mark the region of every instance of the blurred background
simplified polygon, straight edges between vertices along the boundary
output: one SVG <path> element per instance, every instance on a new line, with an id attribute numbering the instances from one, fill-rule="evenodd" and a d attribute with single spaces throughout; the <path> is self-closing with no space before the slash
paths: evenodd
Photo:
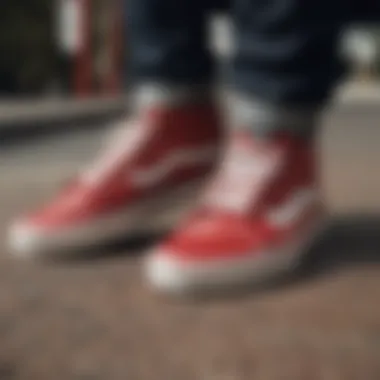
<path id="1" fill-rule="evenodd" d="M 123 37 L 123 0 L 30 0 L 26 1 L 4 0 L 1 5 L 0 42 L 0 95 L 12 97 L 22 95 L 48 96 L 52 94 L 57 95 L 91 95 L 120 92 L 124 73 L 123 64 L 126 60 L 127 47 Z M 359 26 L 347 32 L 342 42 L 342 54 L 346 55 L 354 79 L 367 80 L 377 79 L 380 74 L 380 27 Z M 230 44 L 228 36 L 228 22 L 223 19 L 217 20 L 213 29 L 217 31 L 215 38 L 223 51 L 228 50 Z"/>
<path id="2" fill-rule="evenodd" d="M 37 96 L 62 95 L 93 95 L 103 93 L 114 93 L 120 90 L 121 70 L 124 50 L 122 46 L 122 0 L 32 0 L 27 2 L 21 1 L 6 0 L 1 3 L 0 44 L 0 91 L 3 96 L 33 95 Z"/>

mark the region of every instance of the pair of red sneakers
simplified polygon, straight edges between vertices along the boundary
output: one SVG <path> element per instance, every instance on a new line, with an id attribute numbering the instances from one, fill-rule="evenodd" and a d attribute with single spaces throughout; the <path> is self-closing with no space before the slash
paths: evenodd
<path id="1" fill-rule="evenodd" d="M 324 217 L 324 210 L 317 187 L 315 169 L 315 155 L 310 143 L 298 137 L 285 134 L 273 135 L 264 139 L 256 139 L 249 133 L 228 133 L 224 131 L 216 108 L 212 105 L 188 105 L 168 108 L 163 107 L 153 108 L 137 119 L 135 125 L 127 127 L 112 144 L 110 151 L 66 188 L 51 202 L 39 210 L 16 221 L 10 228 L 10 243 L 14 252 L 24 256 L 30 256 L 74 248 L 86 247 L 123 236 L 132 236 L 140 232 L 154 231 L 164 223 L 172 204 L 193 191 L 196 185 L 214 171 L 204 195 L 195 209 L 168 239 L 148 253 L 144 269 L 149 282 L 158 289 L 171 292 L 192 290 L 210 286 L 229 285 L 262 279 L 286 270 L 295 264 L 308 243 L 320 227 Z"/>

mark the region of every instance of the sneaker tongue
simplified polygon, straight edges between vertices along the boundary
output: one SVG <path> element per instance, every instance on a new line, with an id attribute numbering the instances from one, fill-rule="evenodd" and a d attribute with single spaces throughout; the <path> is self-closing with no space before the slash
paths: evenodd
<path id="1" fill-rule="evenodd" d="M 206 195 L 204 202 L 206 207 L 217 210 L 222 210 L 237 213 L 245 213 L 252 209 L 260 200 L 261 195 L 271 179 L 278 173 L 279 168 L 281 152 L 279 148 L 269 141 L 261 140 L 254 140 L 251 136 L 243 135 L 236 135 L 231 141 L 220 167 L 219 172 Z"/>

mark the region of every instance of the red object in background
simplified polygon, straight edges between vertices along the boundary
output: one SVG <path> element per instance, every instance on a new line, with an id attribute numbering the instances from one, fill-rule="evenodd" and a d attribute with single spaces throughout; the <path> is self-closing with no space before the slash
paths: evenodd
<path id="1" fill-rule="evenodd" d="M 111 30 L 109 36 L 110 56 L 110 64 L 109 71 L 106 76 L 103 92 L 110 94 L 119 94 L 122 90 L 122 82 L 123 44 L 123 40 L 122 36 L 123 32 L 123 20 L 122 16 L 123 12 L 122 3 L 120 0 L 113 0 L 111 12 L 113 22 L 110 23 L 112 29 Z"/>
<path id="2" fill-rule="evenodd" d="M 76 97 L 86 97 L 92 94 L 92 75 L 93 67 L 92 63 L 91 40 L 91 0 L 76 0 L 78 9 L 78 20 L 79 24 L 78 31 L 81 34 L 78 37 L 80 42 L 75 56 L 74 79 L 74 89 Z"/>
<path id="3" fill-rule="evenodd" d="M 71 0 L 76 1 L 79 26 L 78 25 L 79 41 L 78 48 L 75 54 L 74 73 L 74 88 L 75 96 L 80 97 L 85 97 L 97 95 L 116 95 L 122 91 L 122 63 L 123 57 L 122 53 L 123 35 L 122 1 L 118 0 L 108 0 L 106 4 L 110 7 L 109 11 L 110 19 L 107 24 L 109 29 L 107 34 L 105 51 L 109 54 L 109 64 L 102 78 L 96 78 L 95 62 L 97 58 L 92 39 L 94 34 L 93 28 L 97 27 L 93 22 L 92 18 L 96 10 L 92 0 Z M 93 83 L 99 83 L 98 88 Z"/>

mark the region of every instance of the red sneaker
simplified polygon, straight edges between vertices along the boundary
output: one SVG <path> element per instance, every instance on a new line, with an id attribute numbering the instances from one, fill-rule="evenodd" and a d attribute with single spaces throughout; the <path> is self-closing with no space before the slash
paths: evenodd
<path id="1" fill-rule="evenodd" d="M 197 290 L 218 285 L 222 286 L 267 279 L 269 275 L 277 275 L 293 266 L 323 223 L 325 214 L 317 186 L 314 166 L 315 156 L 310 144 L 294 137 L 284 136 L 274 137 L 267 141 L 257 141 L 247 135 L 242 134 L 234 138 L 221 169 L 198 211 L 185 222 L 182 228 L 147 257 L 146 272 L 149 281 L 154 287 L 167 292 L 179 292 Z"/>
<path id="2" fill-rule="evenodd" d="M 158 225 L 162 227 L 162 213 L 179 196 L 189 194 L 195 181 L 204 178 L 213 168 L 217 157 L 221 133 L 216 107 L 209 105 L 188 105 L 169 109 L 151 109 L 129 127 L 123 129 L 124 136 L 118 136 L 118 141 L 113 141 L 111 148 L 93 167 L 86 171 L 52 201 L 36 212 L 26 215 L 15 222 L 10 228 L 10 244 L 14 252 L 23 255 L 29 255 L 65 249 L 79 248 L 101 243 L 117 238 L 154 230 Z"/>

